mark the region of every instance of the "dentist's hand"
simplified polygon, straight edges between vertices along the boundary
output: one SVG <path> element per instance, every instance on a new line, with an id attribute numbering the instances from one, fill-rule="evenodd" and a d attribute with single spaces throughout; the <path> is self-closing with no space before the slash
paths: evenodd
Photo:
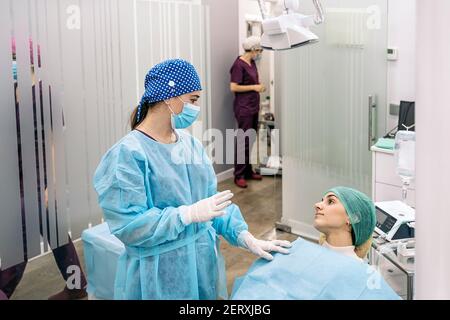
<path id="1" fill-rule="evenodd" d="M 182 222 L 186 225 L 193 223 L 206 222 L 211 220 L 217 217 L 225 215 L 224 209 L 233 203 L 229 200 L 235 195 L 229 190 L 218 193 L 210 198 L 203 199 L 189 206 L 183 206 L 179 208 Z"/>
<path id="2" fill-rule="evenodd" d="M 288 241 L 278 240 L 274 240 L 268 241 L 256 239 L 251 233 L 247 231 L 243 231 L 238 237 L 238 241 L 241 245 L 243 247 L 247 249 L 256 255 L 267 260 L 273 260 L 273 256 L 269 252 L 278 252 L 284 254 L 289 254 L 289 250 L 284 248 L 289 248 L 293 245 Z"/>

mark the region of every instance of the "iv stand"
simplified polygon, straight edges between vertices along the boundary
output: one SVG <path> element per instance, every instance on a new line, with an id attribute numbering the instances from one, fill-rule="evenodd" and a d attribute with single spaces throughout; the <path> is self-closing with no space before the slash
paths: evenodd
<path id="1" fill-rule="evenodd" d="M 408 188 L 410 185 L 412 178 L 406 178 L 402 177 L 402 202 L 406 204 L 407 202 L 407 196 Z M 408 127 L 403 124 L 401 125 L 408 131 L 416 126 L 414 124 Z"/>

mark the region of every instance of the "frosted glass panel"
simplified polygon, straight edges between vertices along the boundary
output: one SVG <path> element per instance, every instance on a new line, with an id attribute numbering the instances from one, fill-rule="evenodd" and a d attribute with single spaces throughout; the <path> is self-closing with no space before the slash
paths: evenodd
<path id="1" fill-rule="evenodd" d="M 84 65 L 81 42 L 82 30 L 88 33 L 83 27 L 77 28 L 74 22 L 74 26 L 60 28 L 62 81 L 64 88 L 70 88 L 70 90 L 64 90 L 61 102 L 64 110 L 65 122 L 62 134 L 65 140 L 65 157 L 67 185 L 66 197 L 68 213 L 61 215 L 67 218 L 67 216 L 75 218 L 71 224 L 71 232 L 76 236 L 80 235 L 85 226 L 85 222 L 89 220 L 88 194 L 90 178 L 87 166 L 87 160 L 90 156 L 87 152 L 88 138 L 86 128 L 87 109 L 86 111 L 83 78 Z M 75 4 L 73 0 L 58 0 L 59 8 L 59 16 L 66 16 L 66 11 L 71 5 Z M 61 224 L 59 229 L 61 232 L 60 237 L 67 236 L 67 229 L 65 224 Z M 113 114 L 113 112 L 108 112 L 107 115 Z M 105 9 L 104 14 L 109 14 Z M 65 241 L 61 237 L 59 241 Z"/>
<path id="2" fill-rule="evenodd" d="M 209 8 L 198 1 L 116 0 L 6 0 L 0 17 L 0 65 L 3 76 L 0 80 L 0 119 L 1 125 L 0 186 L 0 268 L 4 269 L 67 243 L 70 235 L 73 239 L 79 238 L 84 229 L 101 222 L 102 216 L 92 184 L 93 175 L 102 155 L 115 143 L 129 131 L 129 117 L 142 96 L 144 77 L 151 66 L 165 59 L 179 57 L 192 61 L 199 72 L 205 89 L 201 100 L 203 129 L 207 129 L 210 104 L 209 86 Z M 17 71 L 17 77 L 13 79 L 13 69 Z M 202 130 L 196 134 L 201 137 Z"/>
<path id="3" fill-rule="evenodd" d="M 48 132 L 46 132 L 47 141 L 45 150 L 48 161 L 47 166 L 48 180 L 48 187 L 49 224 L 50 234 L 48 241 L 53 248 L 66 243 L 68 230 L 67 219 L 68 210 L 66 192 L 67 182 L 65 153 L 66 149 L 64 138 L 63 117 L 65 116 L 64 112 L 64 90 L 61 39 L 61 27 L 60 14 L 63 9 L 60 5 L 59 0 L 47 0 L 45 8 L 46 9 L 45 16 L 47 34 L 41 37 L 47 37 L 46 47 L 41 55 L 41 66 L 42 72 L 47 74 L 47 80 L 44 84 L 48 95 L 48 116 L 46 124 L 50 126 Z M 39 17 L 39 19 L 44 19 L 44 17 Z M 71 93 L 65 92 L 66 95 Z"/>
<path id="4" fill-rule="evenodd" d="M 15 89 L 15 84 L 13 78 L 13 66 L 11 40 L 12 21 L 10 15 L 9 2 L 6 2 L 0 12 L 0 19 L 2 26 L 0 29 L 0 68 L 2 75 L 0 78 L 0 137 L 0 145 L 0 220 L 0 270 L 23 261 L 24 256 L 23 252 L 22 219 L 22 214 L 20 196 L 18 150 L 16 122 L 16 109 L 14 93 Z M 15 245 L 6 245 L 11 243 Z"/>
<path id="5" fill-rule="evenodd" d="M 283 222 L 291 226 L 295 232 L 315 237 L 317 234 L 312 227 L 313 219 L 313 204 L 322 198 L 324 192 L 333 186 L 344 185 L 356 188 L 371 195 L 371 157 L 369 149 L 369 96 L 373 95 L 377 108 L 373 114 L 374 124 L 372 132 L 373 136 L 385 134 L 386 85 L 387 63 L 386 57 L 387 37 L 387 0 L 344 1 L 328 0 L 322 2 L 326 10 L 326 23 L 312 29 L 320 38 L 320 43 L 276 54 L 278 72 L 282 75 L 278 85 L 282 111 L 283 191 Z M 313 12 L 313 6 L 302 8 L 308 11 Z"/>
<path id="6" fill-rule="evenodd" d="M 17 67 L 17 101 L 19 112 L 19 119 L 20 124 L 18 130 L 20 138 L 19 153 L 19 163 L 22 174 L 24 210 L 25 215 L 26 243 L 27 253 L 32 256 L 40 253 L 39 214 L 38 197 L 36 155 L 35 149 L 37 141 L 35 136 L 36 132 L 34 118 L 36 115 L 36 105 L 33 99 L 33 92 L 35 92 L 35 84 L 33 79 L 31 58 L 30 57 L 32 40 L 29 33 L 30 27 L 30 19 L 27 8 L 27 0 L 12 1 L 13 35 L 15 40 Z"/>

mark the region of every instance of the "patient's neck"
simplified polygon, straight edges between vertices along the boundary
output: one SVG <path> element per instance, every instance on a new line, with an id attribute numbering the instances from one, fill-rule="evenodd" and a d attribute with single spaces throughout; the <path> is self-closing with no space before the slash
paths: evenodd
<path id="1" fill-rule="evenodd" d="M 326 242 L 330 245 L 334 247 L 344 247 L 353 246 L 351 234 L 347 231 L 334 231 L 336 232 L 331 232 L 327 234 L 325 234 L 326 236 Z"/>

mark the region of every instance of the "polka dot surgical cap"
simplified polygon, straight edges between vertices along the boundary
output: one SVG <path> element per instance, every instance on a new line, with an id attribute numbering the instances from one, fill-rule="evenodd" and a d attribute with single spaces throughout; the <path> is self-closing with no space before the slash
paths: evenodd
<path id="1" fill-rule="evenodd" d="M 161 101 L 196 91 L 202 90 L 200 79 L 193 65 L 185 60 L 179 59 L 171 59 L 160 63 L 151 68 L 147 74 L 145 80 L 145 91 L 141 99 L 140 105 L 147 103 L 152 103 Z"/>

